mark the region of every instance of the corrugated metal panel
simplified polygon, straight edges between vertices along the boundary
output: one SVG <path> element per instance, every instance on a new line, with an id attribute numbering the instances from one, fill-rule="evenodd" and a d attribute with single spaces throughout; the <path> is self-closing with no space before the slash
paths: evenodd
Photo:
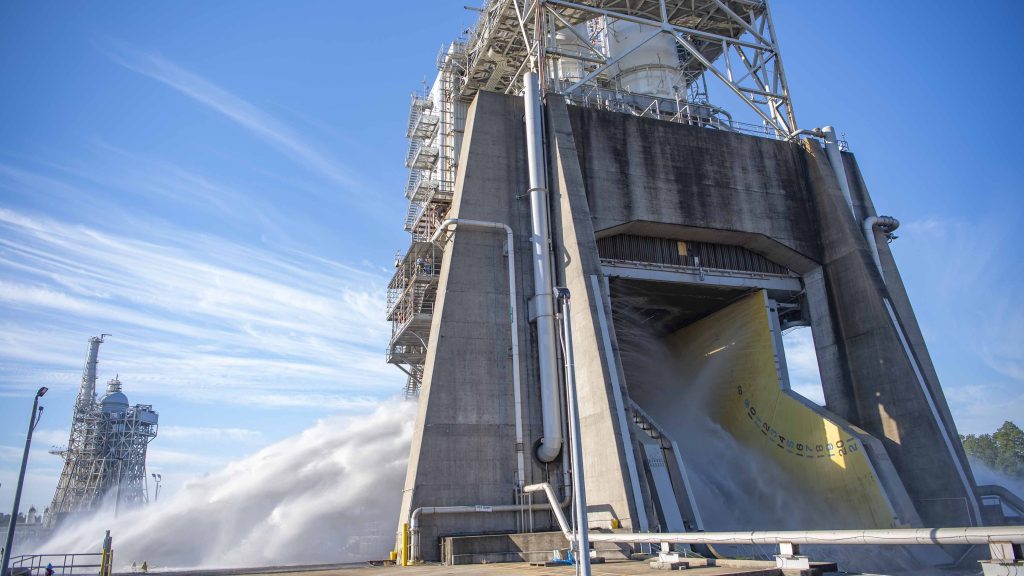
<path id="1" fill-rule="evenodd" d="M 791 274 L 788 269 L 773 262 L 761 255 L 740 246 L 633 235 L 623 234 L 598 240 L 598 248 L 601 258 L 622 261 L 677 266 L 697 267 L 771 274 L 786 275 Z"/>

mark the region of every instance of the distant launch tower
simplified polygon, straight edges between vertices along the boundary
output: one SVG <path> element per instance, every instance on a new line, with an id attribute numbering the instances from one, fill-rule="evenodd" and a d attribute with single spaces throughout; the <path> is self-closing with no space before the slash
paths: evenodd
<path id="1" fill-rule="evenodd" d="M 79 393 L 74 406 L 71 432 L 67 448 L 52 452 L 64 458 L 64 466 L 49 512 L 48 523 L 52 526 L 62 521 L 67 515 L 94 510 L 110 498 L 115 508 L 124 509 L 146 503 L 148 499 L 146 488 L 146 454 L 148 445 L 157 435 L 158 415 L 149 404 L 130 406 L 117 376 L 108 382 L 106 393 L 97 402 L 96 391 L 98 352 L 106 334 L 89 339 L 89 346 Z"/>
<path id="2" fill-rule="evenodd" d="M 829 127 L 806 129 L 797 123 L 769 6 L 761 0 L 487 0 L 468 36 L 441 51 L 434 85 L 411 98 L 405 228 L 413 239 L 388 288 L 387 316 L 394 326 L 387 359 L 408 373 L 406 392 L 419 403 L 400 522 L 411 530 L 411 555 L 436 561 L 449 535 L 535 531 L 553 527 L 543 498 L 523 492 L 524 485 L 543 481 L 559 487 L 563 507 L 573 501 L 565 411 L 564 335 L 560 335 L 555 287 L 568 287 L 590 528 L 660 531 L 972 526 L 981 524 L 977 488 L 889 245 L 899 221 L 877 214 L 855 158 Z M 827 406 L 817 406 L 790 389 L 781 332 L 810 327 Z"/>

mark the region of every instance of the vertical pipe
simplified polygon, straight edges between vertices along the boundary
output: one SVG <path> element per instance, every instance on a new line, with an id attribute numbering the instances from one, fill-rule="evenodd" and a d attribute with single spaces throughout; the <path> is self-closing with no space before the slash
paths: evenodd
<path id="1" fill-rule="evenodd" d="M 516 435 L 517 469 L 517 487 L 521 489 L 526 480 L 525 475 L 524 440 L 522 414 L 522 404 L 519 339 L 516 280 L 514 237 L 511 227 L 503 223 L 461 219 L 446 219 L 438 227 L 429 240 L 431 244 L 435 244 L 444 231 L 460 225 L 471 228 L 504 230 L 506 234 L 506 244 L 509 293 L 509 309 L 510 319 L 515 431 Z"/>
<path id="2" fill-rule="evenodd" d="M 566 393 L 569 411 L 570 444 L 572 451 L 572 466 L 575 501 L 576 547 L 576 557 L 577 575 L 582 576 L 590 576 L 589 527 L 587 516 L 587 507 L 585 489 L 579 416 L 576 392 L 570 310 L 570 294 L 567 288 L 558 288 L 558 296 L 562 306 L 563 335 L 566 382 Z"/>
<path id="3" fill-rule="evenodd" d="M 826 152 L 839 186 L 853 218 L 856 218 L 856 213 L 853 205 L 851 193 L 838 140 L 833 126 L 826 126 L 821 129 L 822 136 L 825 142 Z"/>
<path id="4" fill-rule="evenodd" d="M 558 383 L 552 289 L 550 239 L 548 216 L 548 194 L 544 160 L 543 133 L 541 123 L 541 106 L 538 76 L 535 72 L 528 72 L 524 75 L 525 93 L 525 120 L 529 171 L 531 223 L 531 247 L 534 282 L 534 303 L 535 307 L 541 393 L 543 437 L 537 449 L 537 458 L 543 462 L 551 462 L 558 456 L 562 445 L 560 416 L 561 412 Z"/>

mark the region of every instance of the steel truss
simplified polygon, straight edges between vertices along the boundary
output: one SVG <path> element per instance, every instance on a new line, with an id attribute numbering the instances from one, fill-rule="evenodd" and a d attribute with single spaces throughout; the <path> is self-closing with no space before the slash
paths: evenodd
<path id="1" fill-rule="evenodd" d="M 144 504 L 148 501 L 146 482 L 146 458 L 148 444 L 157 436 L 158 416 L 151 405 L 126 406 L 119 410 L 104 410 L 103 405 L 96 400 L 95 388 L 98 347 L 103 341 L 102 337 L 90 338 L 90 347 L 78 397 L 74 408 L 71 433 L 67 447 L 50 451 L 64 459 L 64 466 L 45 522 L 50 526 L 58 525 L 68 515 L 92 511 L 111 498 L 116 510 L 122 506 L 132 507 Z M 121 383 L 116 377 L 108 385 L 108 392 L 121 392 Z"/>
<path id="2" fill-rule="evenodd" d="M 465 73 L 462 79 L 461 96 L 468 99 L 480 90 L 495 90 L 518 94 L 522 92 L 523 75 L 537 62 L 545 93 L 558 93 L 577 103 L 584 99 L 587 91 L 599 88 L 622 90 L 610 82 L 608 71 L 624 57 L 661 35 L 668 35 L 677 43 L 680 57 L 679 75 L 681 88 L 691 89 L 708 80 L 719 83 L 738 97 L 761 119 L 772 135 L 787 139 L 798 130 L 770 10 L 766 2 L 761 0 L 493 0 L 486 5 L 465 46 Z M 625 53 L 610 55 L 605 35 L 614 21 L 628 22 L 650 27 L 651 31 L 645 40 Z M 576 82 L 566 85 L 553 76 L 561 59 L 581 63 L 586 74 Z M 561 50 L 555 40 L 558 33 L 573 35 L 582 49 L 575 53 Z M 590 33 L 581 33 L 578 26 L 585 23 Z"/>

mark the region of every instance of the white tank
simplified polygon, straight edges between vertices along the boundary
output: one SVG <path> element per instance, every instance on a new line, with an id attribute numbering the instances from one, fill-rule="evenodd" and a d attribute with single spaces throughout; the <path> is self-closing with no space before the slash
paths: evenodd
<path id="1" fill-rule="evenodd" d="M 127 397 L 121 390 L 121 382 L 116 378 L 109 381 L 106 394 L 100 400 L 101 409 L 103 413 L 122 413 L 127 411 L 129 404 Z"/>
<path id="2" fill-rule="evenodd" d="M 634 93 L 670 98 L 676 97 L 674 87 L 681 84 L 676 40 L 668 34 L 661 33 L 626 56 L 611 68 L 611 74 L 616 81 L 620 89 Z M 612 58 L 625 53 L 655 32 L 657 28 L 632 22 L 616 21 L 609 23 L 609 50 Z"/>
<path id="3" fill-rule="evenodd" d="M 556 42 L 558 50 L 565 53 L 575 55 L 586 55 L 593 56 L 592 52 L 588 49 L 577 35 L 567 28 L 562 28 L 556 34 Z M 584 61 L 562 57 L 558 60 L 558 78 L 568 85 L 574 84 L 584 77 Z M 574 27 L 575 31 L 585 38 L 589 35 L 585 22 Z"/>

